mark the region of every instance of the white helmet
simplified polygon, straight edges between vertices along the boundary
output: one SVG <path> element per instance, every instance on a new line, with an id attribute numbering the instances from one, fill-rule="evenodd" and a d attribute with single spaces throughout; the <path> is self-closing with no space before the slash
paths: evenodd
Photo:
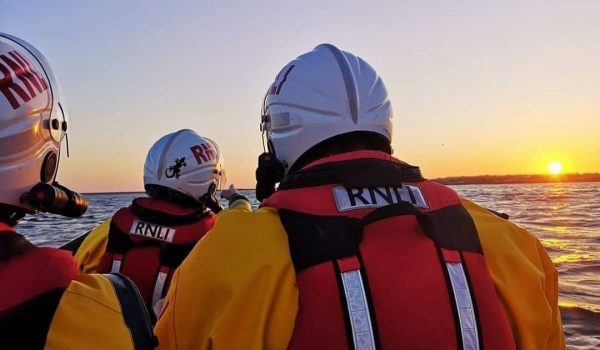
<path id="1" fill-rule="evenodd" d="M 224 186 L 226 182 L 223 157 L 216 143 L 210 139 L 200 136 L 194 130 L 185 129 L 163 136 L 150 148 L 144 165 L 144 183 L 146 187 L 150 185 L 157 185 L 169 188 L 187 195 L 198 200 L 207 194 L 213 195 L 217 188 Z"/>
<path id="2" fill-rule="evenodd" d="M 0 32 L 0 178 L 2 182 L 0 189 L 0 204 L 18 208 L 28 212 L 34 212 L 35 208 L 21 200 L 22 195 L 39 183 L 53 183 L 57 171 L 61 142 L 66 134 L 68 123 L 67 110 L 57 82 L 44 56 L 32 46 L 22 40 Z"/>
<path id="3" fill-rule="evenodd" d="M 280 72 L 266 94 L 263 105 L 261 130 L 267 133 L 267 137 L 276 157 L 283 163 L 287 171 L 302 154 L 322 141 L 341 134 L 358 131 L 373 132 L 383 136 L 391 143 L 392 133 L 392 109 L 384 83 L 371 66 L 362 59 L 348 52 L 342 51 L 330 44 L 321 44 L 311 51 L 300 56 L 285 66 Z"/>

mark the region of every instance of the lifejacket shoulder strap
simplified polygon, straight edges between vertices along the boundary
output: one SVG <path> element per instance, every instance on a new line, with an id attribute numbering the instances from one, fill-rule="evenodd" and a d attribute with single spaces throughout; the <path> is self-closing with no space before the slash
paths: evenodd
<path id="1" fill-rule="evenodd" d="M 446 249 L 457 250 L 482 253 L 482 250 L 475 224 L 465 208 L 461 205 L 453 205 L 423 213 L 407 202 L 401 202 L 379 208 L 366 215 L 362 220 L 364 225 L 368 225 L 373 223 L 390 217 L 402 215 L 415 215 L 421 227 L 427 236 L 435 242 L 438 247 Z"/>
<path id="2" fill-rule="evenodd" d="M 424 213 L 405 201 L 395 204 L 386 206 L 376 209 L 361 219 L 342 216 L 323 216 L 301 213 L 285 209 L 279 209 L 280 219 L 288 235 L 291 256 L 296 272 L 300 271 L 323 262 L 339 259 L 350 256 L 357 255 L 363 236 L 364 227 L 390 217 L 404 215 L 415 215 L 417 220 L 424 232 L 439 248 L 483 253 L 474 222 L 466 210 L 461 205 L 455 205 Z"/>
<path id="3" fill-rule="evenodd" d="M 154 349 L 158 344 L 157 340 L 153 333 L 151 326 L 151 322 L 144 302 L 135 284 L 127 276 L 117 273 L 113 273 L 103 275 L 112 283 L 121 307 L 124 320 L 131 332 L 133 342 L 136 350 L 141 350 Z"/>
<path id="4" fill-rule="evenodd" d="M 35 245 L 28 240 L 22 235 L 14 232 L 13 232 L 0 235 L 0 260 L 4 260 L 8 259 L 13 256 L 23 253 L 27 251 L 35 248 Z"/>
<path id="5" fill-rule="evenodd" d="M 316 216 L 283 209 L 279 209 L 279 216 L 282 224 L 288 236 L 291 258 L 297 273 L 305 269 L 324 262 L 358 254 L 358 248 L 363 239 L 363 225 L 360 219 L 337 216 Z"/>
<path id="6" fill-rule="evenodd" d="M 418 182 L 424 180 L 418 167 L 400 163 L 393 163 L 389 161 L 376 159 L 357 159 L 353 160 L 343 161 L 318 165 L 289 174 L 280 184 L 278 190 L 284 190 L 298 188 L 318 186 L 330 184 L 340 184 L 348 188 L 359 187 L 400 186 L 406 182 Z"/>

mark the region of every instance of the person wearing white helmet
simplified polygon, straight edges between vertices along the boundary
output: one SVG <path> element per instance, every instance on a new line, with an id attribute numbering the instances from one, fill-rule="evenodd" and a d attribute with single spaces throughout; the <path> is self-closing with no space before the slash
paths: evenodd
<path id="1" fill-rule="evenodd" d="M 392 110 L 386 87 L 374 68 L 359 57 L 326 43 L 292 61 L 280 71 L 264 97 L 260 126 L 269 150 L 260 156 L 257 177 L 257 198 L 262 201 L 261 208 L 253 212 L 247 204 L 222 212 L 212 230 L 202 239 L 174 275 L 163 314 L 155 328 L 161 349 L 284 349 L 460 349 L 564 349 L 564 339 L 557 302 L 557 272 L 539 241 L 527 231 L 457 195 L 451 188 L 424 179 L 419 169 L 391 156 Z"/>
<path id="2" fill-rule="evenodd" d="M 90 273 L 122 272 L 136 283 L 149 310 L 160 310 L 160 301 L 167 292 L 170 279 L 172 274 L 194 246 L 214 224 L 215 216 L 221 209 L 214 192 L 226 181 L 223 156 L 215 142 L 208 138 L 200 136 L 194 130 L 184 129 L 163 136 L 150 148 L 144 166 L 144 185 L 148 197 L 135 198 L 131 205 L 120 209 L 107 221 L 89 233 L 75 254 L 81 272 Z"/>
<path id="3" fill-rule="evenodd" d="M 56 178 L 62 143 L 70 129 L 66 106 L 58 84 L 44 56 L 31 45 L 16 37 L 0 33 L 0 176 L 2 183 L 0 190 L 0 326 L 0 349 L 62 349 L 69 348 L 104 349 L 108 348 L 131 349 L 151 349 L 155 343 L 146 311 L 136 288 L 126 277 L 119 275 L 78 275 L 76 262 L 69 252 L 49 247 L 38 247 L 16 232 L 15 225 L 27 214 L 34 215 L 38 212 L 47 212 L 75 218 L 85 214 L 88 202 L 80 195 L 57 183 Z"/>

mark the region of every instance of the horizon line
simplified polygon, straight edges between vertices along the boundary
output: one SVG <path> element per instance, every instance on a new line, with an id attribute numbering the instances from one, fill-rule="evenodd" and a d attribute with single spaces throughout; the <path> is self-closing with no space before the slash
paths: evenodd
<path id="1" fill-rule="evenodd" d="M 474 175 L 452 176 L 441 177 L 428 179 L 428 180 L 440 182 L 451 185 L 488 185 L 511 184 L 522 184 L 526 183 L 533 184 L 556 183 L 593 183 L 600 182 L 600 172 L 595 172 L 591 173 L 568 173 L 555 175 L 551 174 L 518 174 L 496 175 Z M 530 181 L 526 182 L 515 179 L 517 181 L 509 182 L 478 182 L 452 183 L 452 181 L 461 180 L 472 180 L 486 178 L 486 179 L 493 178 L 506 178 L 509 177 L 521 178 L 526 177 L 536 177 L 540 180 L 546 179 L 551 181 Z M 147 193 L 141 189 L 139 190 L 109 191 L 94 191 L 80 192 L 85 195 L 92 194 L 134 194 Z M 568 181 L 569 176 L 583 177 L 587 176 L 598 177 L 591 180 L 583 179 L 583 181 Z M 240 191 L 252 191 L 256 188 L 236 188 Z"/>

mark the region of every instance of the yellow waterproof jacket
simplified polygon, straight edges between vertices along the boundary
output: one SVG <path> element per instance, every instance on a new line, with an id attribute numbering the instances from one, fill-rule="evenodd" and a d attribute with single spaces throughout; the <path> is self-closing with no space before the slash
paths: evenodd
<path id="1" fill-rule="evenodd" d="M 108 242 L 108 237 L 110 226 L 110 218 L 97 226 L 88 233 L 85 239 L 76 251 L 74 255 L 78 265 L 80 273 L 93 273 L 97 272 L 98 267 L 105 253 Z"/>
<path id="2" fill-rule="evenodd" d="M 123 349 L 153 349 L 156 341 L 152 337 L 150 322 L 144 305 L 136 289 L 123 276 L 92 274 L 84 274 L 76 277 L 70 284 L 61 297 L 51 322 L 44 349 L 49 350 L 84 349 L 88 350 Z"/>
<path id="3" fill-rule="evenodd" d="M 4 311 L 0 312 L 0 349 L 6 349 L 85 350 L 103 350 L 107 349 L 124 350 L 149 350 L 154 348 L 156 343 L 144 303 L 133 283 L 123 275 L 82 274 L 74 277 L 66 288 L 51 289 Z"/>
<path id="4" fill-rule="evenodd" d="M 298 308 L 298 293 L 286 233 L 274 208 L 263 208 L 252 213 L 249 205 L 232 205 L 232 209 L 220 212 L 214 227 L 199 243 L 176 272 L 167 295 L 163 314 L 155 328 L 155 333 L 159 339 L 159 349 L 285 349 L 291 337 Z M 497 216 L 469 201 L 463 199 L 463 204 L 474 220 L 493 281 L 503 309 L 511 325 L 518 349 L 564 349 L 565 345 L 558 305 L 557 273 L 550 259 L 537 238 L 525 230 Z"/>

